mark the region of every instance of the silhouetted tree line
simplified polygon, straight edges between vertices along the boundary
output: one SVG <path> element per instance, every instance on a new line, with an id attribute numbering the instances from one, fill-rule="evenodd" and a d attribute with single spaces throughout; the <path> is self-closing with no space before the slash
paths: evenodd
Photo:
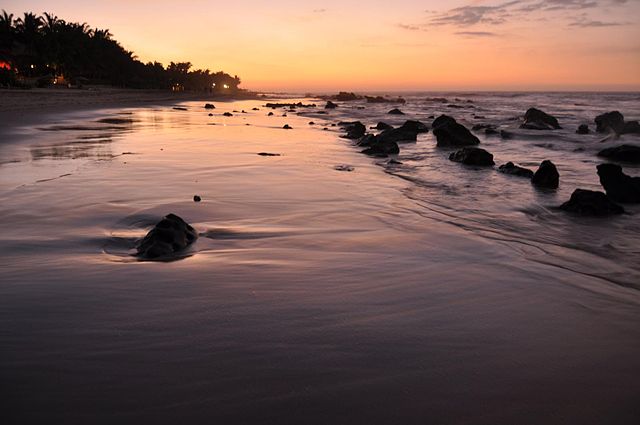
<path id="1" fill-rule="evenodd" d="M 41 86 L 60 81 L 71 84 L 94 83 L 124 87 L 216 92 L 237 91 L 241 80 L 223 72 L 212 72 L 208 70 L 193 70 L 190 62 L 172 63 L 166 68 L 159 62 L 141 63 L 133 53 L 123 48 L 112 36 L 108 29 L 92 29 L 86 24 L 67 22 L 49 13 L 39 16 L 32 13 L 24 13 L 23 17 L 17 18 L 3 10 L 0 16 L 0 84 L 7 86 L 24 84 L 29 81 L 35 81 Z"/>

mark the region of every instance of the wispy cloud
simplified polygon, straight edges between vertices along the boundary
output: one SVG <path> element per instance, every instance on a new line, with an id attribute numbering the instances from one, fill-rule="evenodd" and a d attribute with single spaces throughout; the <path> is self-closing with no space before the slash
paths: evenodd
<path id="1" fill-rule="evenodd" d="M 498 36 L 498 34 L 493 32 L 485 31 L 460 31 L 455 33 L 457 35 L 465 36 L 470 37 L 493 37 Z"/>

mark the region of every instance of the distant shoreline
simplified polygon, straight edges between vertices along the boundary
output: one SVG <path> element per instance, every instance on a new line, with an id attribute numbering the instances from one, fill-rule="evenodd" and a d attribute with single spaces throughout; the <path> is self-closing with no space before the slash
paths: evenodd
<path id="1" fill-rule="evenodd" d="M 259 94 L 251 92 L 243 92 L 233 95 L 223 96 L 197 92 L 186 92 L 176 93 L 164 90 L 125 89 L 108 87 L 91 87 L 84 89 L 64 89 L 52 88 L 23 90 L 19 89 L 0 89 L 0 135 L 5 135 L 11 132 L 12 128 L 36 124 L 46 121 L 48 116 L 61 114 L 112 108 L 175 104 L 188 101 L 219 102 L 224 102 L 245 99 L 257 99 Z"/>

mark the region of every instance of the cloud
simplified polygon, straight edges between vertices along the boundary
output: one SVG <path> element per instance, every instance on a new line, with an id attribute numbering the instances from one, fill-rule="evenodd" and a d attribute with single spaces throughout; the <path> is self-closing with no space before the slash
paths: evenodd
<path id="1" fill-rule="evenodd" d="M 412 31 L 420 31 L 422 28 L 420 26 L 408 24 L 399 23 L 397 26 L 398 27 L 405 30 Z"/>
<path id="2" fill-rule="evenodd" d="M 579 21 L 575 21 L 569 24 L 569 26 L 578 27 L 608 27 L 625 25 L 625 23 L 619 22 L 605 22 L 597 20 L 581 20 Z"/>
<path id="3" fill-rule="evenodd" d="M 327 9 L 323 8 L 319 9 L 315 9 L 311 12 L 316 13 L 326 13 L 327 11 Z"/>
<path id="4" fill-rule="evenodd" d="M 457 35 L 465 36 L 470 37 L 492 37 L 497 36 L 499 35 L 493 32 L 483 31 L 460 31 L 455 33 Z"/>
<path id="5" fill-rule="evenodd" d="M 614 7 L 627 4 L 628 0 L 512 0 L 493 5 L 479 5 L 476 1 L 465 6 L 457 7 L 431 17 L 429 21 L 431 25 L 467 27 L 478 25 L 498 25 L 518 19 L 530 19 L 529 14 L 533 12 L 552 14 L 567 11 L 585 11 L 601 7 L 610 6 Z M 596 20 L 591 26 L 597 26 Z"/>

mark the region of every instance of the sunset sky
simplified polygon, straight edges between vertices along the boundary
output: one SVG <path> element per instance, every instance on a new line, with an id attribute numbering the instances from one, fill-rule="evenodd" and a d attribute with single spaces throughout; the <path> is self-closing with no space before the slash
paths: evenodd
<path id="1" fill-rule="evenodd" d="M 171 61 L 191 61 L 195 67 L 221 70 L 241 76 L 244 88 L 264 90 L 446 90 L 450 89 L 521 90 L 608 90 L 640 90 L 640 0 L 451 0 L 410 0 L 380 1 L 321 0 L 313 2 L 286 0 L 253 0 L 221 1 L 112 0 L 101 2 L 73 0 L 5 0 L 0 7 L 17 16 L 25 11 L 51 12 L 68 21 L 86 22 L 93 27 L 108 28 L 126 49 L 133 50 L 142 61 L 158 60 L 166 65 Z"/>

